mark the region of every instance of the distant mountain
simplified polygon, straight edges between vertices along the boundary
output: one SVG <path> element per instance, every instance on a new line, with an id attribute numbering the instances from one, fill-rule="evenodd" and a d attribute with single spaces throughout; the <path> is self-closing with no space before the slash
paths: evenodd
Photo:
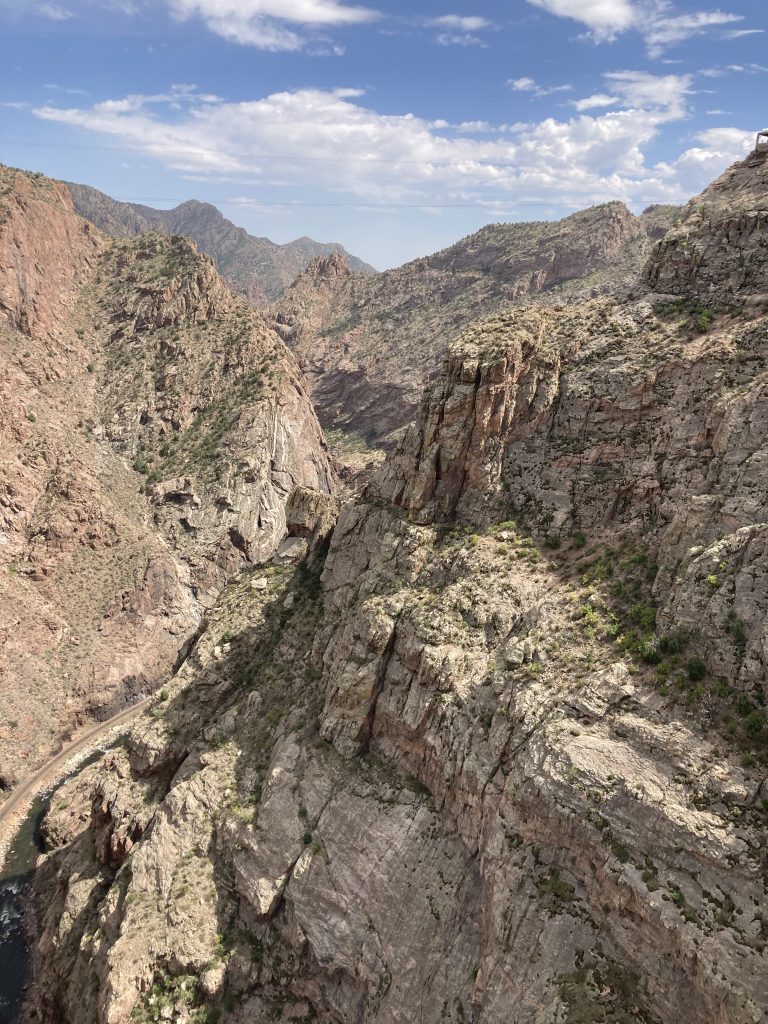
<path id="1" fill-rule="evenodd" d="M 362 277 L 338 255 L 315 259 L 272 306 L 273 325 L 297 356 L 311 386 L 317 411 L 324 428 L 339 428 L 359 434 L 375 444 L 388 440 L 414 417 L 425 383 L 440 371 L 450 339 L 473 322 L 517 305 L 534 301 L 570 303 L 607 293 L 620 293 L 635 283 L 655 241 L 664 236 L 679 211 L 675 206 L 652 206 L 636 217 L 620 202 L 610 202 L 572 215 L 560 221 L 490 224 L 442 251 L 392 270 Z"/>
<path id="2" fill-rule="evenodd" d="M 219 271 L 232 287 L 256 306 L 264 306 L 278 297 L 282 292 L 315 257 L 343 253 L 352 271 L 364 274 L 374 274 L 374 268 L 348 252 L 339 243 L 321 243 L 304 236 L 285 244 L 278 244 L 264 237 L 253 236 L 230 221 L 212 204 L 189 200 L 170 210 L 159 210 L 148 206 L 118 201 L 92 187 L 73 183 L 67 183 L 76 212 L 107 234 L 118 237 L 126 237 L 150 231 L 184 235 L 192 239 L 203 252 L 213 257 Z"/>

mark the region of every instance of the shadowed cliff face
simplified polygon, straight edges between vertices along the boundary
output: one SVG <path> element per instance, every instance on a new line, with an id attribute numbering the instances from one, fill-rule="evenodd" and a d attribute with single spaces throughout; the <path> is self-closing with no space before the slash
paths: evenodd
<path id="1" fill-rule="evenodd" d="M 53 849 L 37 874 L 35 905 L 37 982 L 32 1003 L 42 1018 L 69 1022 L 322 1020 L 327 1021 L 515 1024 L 754 1024 L 768 1005 L 766 882 L 765 572 L 762 402 L 767 320 L 759 305 L 703 318 L 695 297 L 679 301 L 651 291 L 629 300 L 607 295 L 557 308 L 543 304 L 509 311 L 458 333 L 441 376 L 425 391 L 415 422 L 360 499 L 343 507 L 330 537 L 333 503 L 301 488 L 287 505 L 288 536 L 276 557 L 233 578 L 212 608 L 196 649 L 122 746 L 68 784 L 45 824 Z M 699 237 L 711 274 L 729 273 L 730 253 L 709 244 L 703 227 Z M 664 266 L 664 241 L 653 258 L 665 280 L 677 280 Z"/>
<path id="2" fill-rule="evenodd" d="M 208 260 L 185 239 L 150 236 L 128 241 L 110 241 L 74 213 L 67 188 L 42 177 L 0 168 L 0 344 L 3 348 L 0 477 L 0 599 L 4 612 L 0 634 L 0 779 L 5 789 L 39 765 L 86 715 L 105 717 L 151 690 L 170 673 L 229 576 L 245 564 L 271 555 L 285 533 L 284 502 L 298 483 L 328 492 L 333 485 L 324 443 L 292 357 L 255 311 L 230 293 Z"/>
<path id="3" fill-rule="evenodd" d="M 635 285 L 652 243 L 672 223 L 675 207 L 655 207 L 636 218 L 620 203 L 609 203 L 555 222 L 490 225 L 440 253 L 367 278 L 351 273 L 338 255 L 314 262 L 271 308 L 276 329 L 291 347 L 306 372 L 320 420 L 326 428 L 333 427 L 359 434 L 376 444 L 392 444 L 392 435 L 414 419 L 423 386 L 439 372 L 450 341 L 463 328 L 493 314 L 546 294 L 551 301 L 569 302 Z"/>

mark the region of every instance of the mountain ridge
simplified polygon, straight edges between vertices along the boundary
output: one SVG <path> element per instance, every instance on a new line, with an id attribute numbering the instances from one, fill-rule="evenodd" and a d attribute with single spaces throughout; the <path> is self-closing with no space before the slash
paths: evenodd
<path id="1" fill-rule="evenodd" d="M 90 186 L 65 182 L 72 196 L 76 211 L 106 233 L 117 236 L 137 234 L 150 230 L 186 235 L 194 241 L 202 251 L 214 257 L 219 270 L 237 292 L 244 295 L 252 304 L 261 307 L 276 298 L 314 256 L 340 251 L 345 253 L 353 267 L 360 273 L 372 273 L 374 268 L 350 254 L 338 243 L 318 243 L 304 235 L 285 244 L 275 243 L 265 237 L 255 236 L 227 219 L 213 204 L 194 199 L 188 200 L 167 211 L 140 204 L 116 200 Z"/>
<path id="2" fill-rule="evenodd" d="M 542 295 L 568 303 L 580 297 L 618 291 L 636 285 L 652 244 L 672 223 L 679 208 L 655 206 L 636 217 L 620 202 L 610 202 L 552 221 L 490 224 L 437 253 L 365 278 L 344 270 L 337 256 L 313 262 L 269 309 L 273 326 L 295 353 L 307 377 L 320 420 L 326 428 L 331 426 L 359 433 L 375 444 L 391 444 L 395 434 L 413 420 L 423 386 L 439 371 L 451 336 L 469 323 L 523 302 L 536 301 Z"/>

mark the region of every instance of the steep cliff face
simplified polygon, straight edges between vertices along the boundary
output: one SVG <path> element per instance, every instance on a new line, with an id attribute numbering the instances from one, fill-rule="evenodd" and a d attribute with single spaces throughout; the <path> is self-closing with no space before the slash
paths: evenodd
<path id="1" fill-rule="evenodd" d="M 4 613 L 0 635 L 0 781 L 6 790 L 36 767 L 86 715 L 105 716 L 154 688 L 171 670 L 229 575 L 244 563 L 270 555 L 285 534 L 284 502 L 297 483 L 328 492 L 333 484 L 322 437 L 292 357 L 254 311 L 227 290 L 208 259 L 185 240 L 154 237 L 112 243 L 74 213 L 68 190 L 49 179 L 2 168 L 0 174 L 0 344 L 3 350 L 0 479 L 0 596 Z"/>
<path id="2" fill-rule="evenodd" d="M 653 207 L 638 219 L 620 203 L 608 203 L 556 222 L 490 225 L 440 253 L 368 278 L 349 273 L 338 256 L 312 264 L 271 308 L 275 327 L 295 353 L 306 373 L 320 419 L 325 427 L 343 428 L 379 444 L 414 419 L 423 386 L 439 372 L 449 341 L 464 327 L 497 312 L 546 293 L 564 302 L 622 289 L 635 282 L 654 239 L 672 222 L 675 207 Z"/>
<path id="3" fill-rule="evenodd" d="M 214 607 L 194 653 L 123 745 L 64 787 L 48 818 L 54 849 L 41 865 L 36 885 L 37 972 L 33 1006 L 41 1019 L 74 1022 L 303 1020 L 502 1024 L 632 1024 L 756 1024 L 768 1005 L 766 894 L 766 727 L 761 656 L 764 496 L 757 486 L 765 433 L 760 424 L 766 319 L 721 313 L 702 334 L 697 309 L 651 294 L 627 303 L 607 296 L 562 309 L 540 306 L 510 312 L 462 333 L 452 346 L 444 375 L 425 394 L 417 420 L 360 500 L 344 506 L 328 543 L 331 503 L 299 489 L 289 503 L 289 540 L 276 558 L 232 580 Z"/>
<path id="4" fill-rule="evenodd" d="M 647 277 L 657 291 L 665 291 L 697 300 L 707 307 L 750 305 L 764 309 L 768 303 L 768 244 L 766 240 L 766 220 L 768 213 L 768 154 L 756 151 L 744 161 L 734 165 L 683 209 L 678 223 L 654 253 L 647 269 Z"/>
<path id="5" fill-rule="evenodd" d="M 259 561 L 269 556 L 285 532 L 284 504 L 294 487 L 302 485 L 328 493 L 334 485 L 320 428 L 312 412 L 296 363 L 259 314 L 227 289 L 208 258 L 200 256 L 186 238 L 151 235 L 113 244 L 103 264 L 104 291 L 97 314 L 109 325 L 101 413 L 105 436 L 145 474 L 156 523 L 191 567 L 197 597 L 209 604 L 228 575 L 246 562 Z"/>
<path id="6" fill-rule="evenodd" d="M 187 236 L 195 242 L 201 251 L 213 257 L 219 271 L 233 289 L 248 299 L 253 306 L 264 307 L 278 296 L 315 257 L 338 252 L 343 254 L 355 271 L 364 274 L 374 273 L 373 268 L 358 258 L 350 254 L 339 243 L 321 243 L 304 236 L 286 244 L 277 244 L 264 237 L 253 236 L 224 217 L 215 206 L 195 200 L 187 201 L 170 210 L 160 210 L 139 204 L 118 201 L 88 186 L 67 183 L 76 212 L 107 234 L 119 237 L 128 237 L 153 231 Z"/>

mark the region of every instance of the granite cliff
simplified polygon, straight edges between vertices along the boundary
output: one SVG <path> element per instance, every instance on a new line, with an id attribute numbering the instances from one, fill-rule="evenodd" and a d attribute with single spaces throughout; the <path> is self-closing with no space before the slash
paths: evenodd
<path id="1" fill-rule="evenodd" d="M 209 260 L 184 238 L 150 235 L 118 242 L 107 238 L 74 213 L 68 190 L 58 182 L 2 167 L 0 171 L 0 323 L 2 408 L 0 470 L 0 600 L 4 612 L 0 632 L 0 785 L 6 790 L 50 756 L 65 735 L 89 716 L 105 717 L 159 685 L 182 657 L 228 578 L 243 565 L 271 555 L 285 534 L 284 504 L 294 486 L 304 484 L 328 493 L 334 486 L 324 442 L 293 358 L 257 312 L 229 291 Z"/>
<path id="2" fill-rule="evenodd" d="M 36 975 L 29 1017 L 71 1024 L 140 1022 L 401 1021 L 539 1024 L 761 1024 L 768 1008 L 766 621 L 765 369 L 767 354 L 765 161 L 750 157 L 688 206 L 681 230 L 656 245 L 641 282 L 579 301 L 514 308 L 456 332 L 442 372 L 424 393 L 414 422 L 360 497 L 337 512 L 330 497 L 300 486 L 288 501 L 283 552 L 229 579 L 189 657 L 125 741 L 60 789 L 45 824 L 50 850 L 36 872 L 34 920 Z"/>
<path id="3" fill-rule="evenodd" d="M 664 235 L 678 210 L 674 207 L 651 207 L 637 218 L 621 203 L 614 201 L 554 222 L 491 224 L 443 251 L 393 270 L 365 277 L 355 273 L 339 254 L 316 259 L 270 309 L 274 326 L 294 352 L 304 369 L 322 425 L 360 435 L 374 444 L 391 445 L 394 436 L 414 418 L 424 385 L 438 374 L 451 340 L 461 329 L 501 311 L 540 298 L 565 303 L 631 287 L 650 252 L 652 241 Z"/>

